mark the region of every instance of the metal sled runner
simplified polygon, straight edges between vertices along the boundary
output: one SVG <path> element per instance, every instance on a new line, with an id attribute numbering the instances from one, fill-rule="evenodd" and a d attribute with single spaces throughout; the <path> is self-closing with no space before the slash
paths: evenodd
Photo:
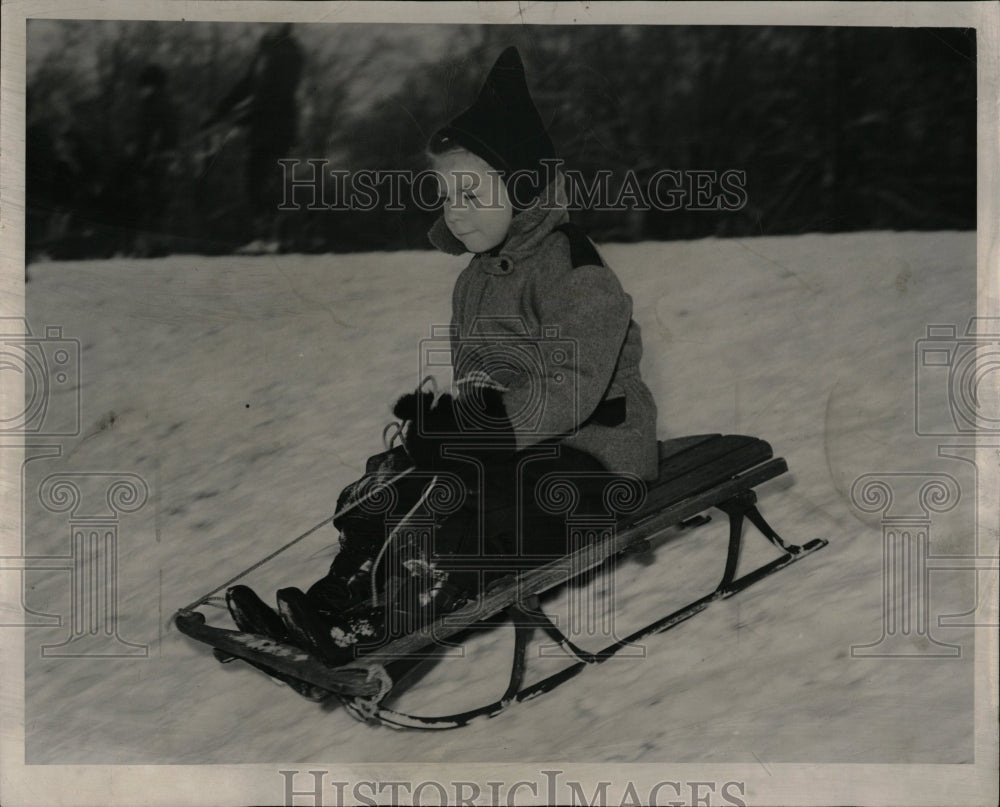
<path id="1" fill-rule="evenodd" d="M 649 486 L 640 509 L 619 519 L 609 533 L 564 558 L 502 580 L 470 603 L 411 633 L 358 656 L 349 664 L 331 668 L 301 649 L 260 636 L 209 626 L 201 613 L 191 608 L 179 610 L 174 621 L 181 632 L 220 651 L 306 682 L 321 690 L 337 695 L 354 718 L 399 728 L 444 729 L 462 726 L 477 718 L 494 716 L 511 705 L 538 696 L 648 636 L 664 632 L 706 609 L 714 601 L 729 597 L 829 543 L 816 538 L 800 546 L 784 542 L 757 510 L 755 487 L 788 471 L 785 459 L 774 458 L 770 445 L 761 439 L 737 435 L 701 435 L 660 442 L 659 478 Z M 701 514 L 714 507 L 729 516 L 729 542 L 725 563 L 718 585 L 706 595 L 593 654 L 577 648 L 539 608 L 538 595 L 598 567 L 614 555 L 645 545 L 648 539 L 671 527 L 693 527 L 709 519 Z M 515 623 L 514 654 L 508 687 L 498 700 L 475 709 L 452 715 L 418 716 L 395 711 L 383 703 L 403 675 L 443 641 L 505 613 Z M 523 686 L 528 641 L 535 628 L 540 628 L 573 659 L 572 665 L 533 684 Z M 749 521 L 782 554 L 759 568 L 736 577 L 745 521 Z"/>

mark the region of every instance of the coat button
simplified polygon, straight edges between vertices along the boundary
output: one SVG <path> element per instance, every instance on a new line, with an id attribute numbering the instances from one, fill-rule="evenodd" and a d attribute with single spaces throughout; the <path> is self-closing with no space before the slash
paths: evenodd
<path id="1" fill-rule="evenodd" d="M 506 258 L 502 258 L 499 263 L 499 267 L 502 273 L 507 274 L 512 270 L 513 266 L 511 261 Z"/>

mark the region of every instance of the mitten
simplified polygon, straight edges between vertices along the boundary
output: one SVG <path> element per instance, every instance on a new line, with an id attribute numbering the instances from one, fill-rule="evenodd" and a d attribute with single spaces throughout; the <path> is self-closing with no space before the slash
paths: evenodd
<path id="1" fill-rule="evenodd" d="M 451 464 L 441 451 L 446 446 L 466 447 L 488 445 L 504 450 L 514 450 L 514 433 L 499 391 L 488 387 L 477 387 L 468 391 L 457 399 L 448 394 L 441 395 L 435 403 L 430 392 L 407 394 L 400 398 L 393 408 L 394 415 L 404 421 L 403 440 L 407 452 L 417 468 L 439 470 Z"/>

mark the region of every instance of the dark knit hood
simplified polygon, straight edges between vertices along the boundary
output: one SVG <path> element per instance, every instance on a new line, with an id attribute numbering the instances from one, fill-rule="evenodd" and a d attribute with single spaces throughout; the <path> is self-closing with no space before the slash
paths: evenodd
<path id="1" fill-rule="evenodd" d="M 430 139 L 431 151 L 440 153 L 452 146 L 461 147 L 478 156 L 502 173 L 516 210 L 528 207 L 547 183 L 542 160 L 556 160 L 555 149 L 529 93 L 524 66 L 516 48 L 510 47 L 502 52 L 487 77 L 475 102 Z"/>

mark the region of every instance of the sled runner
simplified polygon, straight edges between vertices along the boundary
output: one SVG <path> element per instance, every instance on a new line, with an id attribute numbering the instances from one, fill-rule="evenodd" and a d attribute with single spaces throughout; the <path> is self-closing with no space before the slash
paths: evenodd
<path id="1" fill-rule="evenodd" d="M 502 578 L 476 599 L 419 629 L 365 653 L 362 647 L 353 662 L 332 668 L 300 649 L 260 636 L 209 626 L 203 614 L 192 608 L 181 609 L 174 618 L 180 631 L 227 654 L 290 676 L 339 697 L 354 718 L 400 728 L 442 729 L 459 727 L 479 717 L 494 716 L 512 704 L 540 695 L 652 634 L 664 632 L 707 608 L 714 601 L 731 596 L 829 543 L 816 538 L 800 546 L 786 543 L 763 518 L 756 506 L 755 487 L 788 471 L 784 458 L 774 458 L 770 445 L 761 439 L 737 435 L 699 435 L 660 442 L 659 478 L 648 485 L 640 507 L 620 518 L 596 540 L 564 558 Z M 593 654 L 578 648 L 539 608 L 538 595 L 598 567 L 614 555 L 647 545 L 648 539 L 671 527 L 692 528 L 709 520 L 702 513 L 714 507 L 727 514 L 730 528 L 727 554 L 719 584 L 708 594 Z M 383 704 L 403 674 L 442 642 L 504 614 L 514 622 L 514 656 L 507 689 L 497 701 L 456 715 L 418 716 L 395 711 Z M 575 661 L 571 666 L 525 687 L 523 683 L 528 640 L 536 627 L 541 629 Z M 737 578 L 736 574 L 746 519 L 781 553 L 779 557 Z"/>

